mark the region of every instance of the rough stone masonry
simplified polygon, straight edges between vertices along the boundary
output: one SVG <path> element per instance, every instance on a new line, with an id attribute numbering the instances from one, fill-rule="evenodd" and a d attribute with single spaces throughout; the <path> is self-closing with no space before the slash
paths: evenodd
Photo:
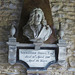
<path id="1" fill-rule="evenodd" d="M 75 69 L 74 71 L 75 67 L 75 0 L 50 0 L 50 6 L 52 10 L 52 14 L 54 23 L 54 27 L 58 29 L 59 27 L 59 18 L 62 26 L 62 28 L 63 30 L 65 34 L 64 33 L 64 38 L 68 44 L 67 49 L 67 55 L 66 59 L 67 63 L 67 69 L 64 68 L 66 67 L 63 67 L 57 64 L 53 65 L 50 65 L 52 66 L 48 68 L 46 75 L 75 75 Z M 11 25 L 14 24 L 17 29 L 17 27 L 19 22 L 22 6 L 22 1 L 18 0 L 0 0 L 0 75 L 9 75 L 7 74 L 16 75 L 23 75 L 27 74 L 25 73 L 26 71 L 24 67 L 22 65 L 16 64 L 12 66 L 7 63 L 8 57 L 7 58 L 8 52 L 6 42 L 8 41 L 9 35 L 11 33 L 9 33 Z"/>

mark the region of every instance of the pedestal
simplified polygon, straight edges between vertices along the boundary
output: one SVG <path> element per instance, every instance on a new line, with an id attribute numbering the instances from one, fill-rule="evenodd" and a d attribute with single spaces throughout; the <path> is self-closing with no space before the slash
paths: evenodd
<path id="1" fill-rule="evenodd" d="M 19 43 L 17 41 L 16 43 L 16 38 L 12 37 L 8 39 L 10 40 L 6 43 L 9 45 L 9 49 L 8 58 L 8 62 L 12 65 L 14 65 L 16 62 L 16 56 L 17 46 L 15 46 Z"/>
<path id="2" fill-rule="evenodd" d="M 47 71 L 27 71 L 27 75 L 47 75 Z"/>
<path id="3" fill-rule="evenodd" d="M 58 44 L 59 48 L 59 52 L 58 59 L 58 63 L 62 66 L 66 66 L 67 65 L 66 60 L 66 47 L 67 45 L 65 41 L 66 40 L 60 39 Z"/>

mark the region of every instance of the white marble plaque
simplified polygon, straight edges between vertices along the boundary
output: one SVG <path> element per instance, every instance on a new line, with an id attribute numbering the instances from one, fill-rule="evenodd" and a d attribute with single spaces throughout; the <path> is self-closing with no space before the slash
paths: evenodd
<path id="1" fill-rule="evenodd" d="M 54 61 L 55 61 L 55 50 L 38 50 L 24 49 L 19 49 L 19 60 L 21 60 L 25 62 L 31 67 L 45 67 L 49 62 Z"/>

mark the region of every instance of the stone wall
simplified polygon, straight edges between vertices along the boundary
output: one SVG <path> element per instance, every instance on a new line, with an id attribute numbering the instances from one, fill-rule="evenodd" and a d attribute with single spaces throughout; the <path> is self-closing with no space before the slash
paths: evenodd
<path id="1" fill-rule="evenodd" d="M 57 67 L 58 69 L 55 68 L 54 70 L 52 69 L 51 73 L 52 73 L 51 75 L 75 75 L 75 0 L 50 0 L 50 6 L 52 10 L 53 21 L 54 23 L 54 28 L 58 30 L 59 28 L 59 24 L 61 23 L 62 30 L 64 31 L 64 37 L 63 37 L 65 41 L 66 39 L 67 47 L 67 54 L 66 58 L 67 64 L 67 69 L 64 70 L 62 66 L 58 67 L 60 68 Z M 55 71 L 55 74 L 53 74 L 54 73 Z M 62 71 L 61 69 L 62 67 Z M 52 72 L 53 70 L 54 72 Z"/>
<path id="2" fill-rule="evenodd" d="M 10 32 L 10 28 L 13 23 L 17 29 L 18 23 L 19 25 L 19 20 L 21 12 L 22 6 L 22 0 L 21 2 L 18 0 L 0 0 L 0 61 L 1 63 L 5 62 L 6 64 L 7 60 L 7 51 L 8 51 L 6 46 L 6 42 L 10 36 L 9 37 Z"/>
<path id="3" fill-rule="evenodd" d="M 22 6 L 23 4 L 23 0 L 0 0 L 0 75 L 9 75 L 9 74 L 13 75 L 17 74 L 24 75 L 26 74 L 25 71 L 24 67 L 21 65 L 18 66 L 18 64 L 16 65 L 10 66 L 12 65 L 8 64 L 8 47 L 6 43 L 7 42 L 9 37 L 10 37 L 10 28 L 12 24 L 14 24 L 17 30 L 17 26 L 18 28 L 20 18 Z"/>
<path id="4" fill-rule="evenodd" d="M 60 64 L 51 65 L 51 67 L 49 67 L 47 71 L 47 75 L 75 75 L 75 25 L 74 27 L 75 23 L 75 0 L 50 0 L 50 5 L 52 10 L 52 14 L 54 23 L 54 28 L 59 29 L 59 22 L 61 22 L 62 30 L 63 30 L 65 34 L 64 33 L 64 38 L 66 41 L 68 45 L 67 48 L 67 57 L 66 55 L 67 66 L 66 66 L 67 68 L 64 67 L 59 65 Z M 14 24 L 16 28 L 17 28 L 17 27 L 19 23 L 20 16 L 22 7 L 22 2 L 24 1 L 20 0 L 0 0 L 0 75 L 10 75 L 8 74 L 15 75 L 23 75 L 27 74 L 24 72 L 26 72 L 25 68 L 21 65 L 20 64 L 16 64 L 12 66 L 9 64 L 7 62 L 8 58 L 7 60 L 8 49 L 6 43 L 8 40 L 10 32 L 10 28 L 12 24 Z"/>

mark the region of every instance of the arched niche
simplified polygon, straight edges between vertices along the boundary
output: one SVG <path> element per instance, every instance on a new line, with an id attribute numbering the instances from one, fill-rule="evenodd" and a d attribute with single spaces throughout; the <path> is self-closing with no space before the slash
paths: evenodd
<path id="1" fill-rule="evenodd" d="M 31 42 L 30 42 L 28 38 L 24 36 L 23 35 L 23 26 L 25 26 L 29 18 L 30 12 L 35 8 L 41 8 L 43 11 L 45 15 L 46 21 L 47 19 L 47 24 L 51 26 L 49 27 L 51 27 L 53 32 L 50 38 L 46 41 L 44 42 L 47 43 L 55 43 L 57 40 L 54 33 L 53 26 L 53 21 L 52 17 L 51 10 L 49 3 L 49 0 L 24 0 L 22 11 L 20 21 L 18 28 L 18 35 L 17 40 L 18 42 L 27 43 L 33 43 Z"/>

